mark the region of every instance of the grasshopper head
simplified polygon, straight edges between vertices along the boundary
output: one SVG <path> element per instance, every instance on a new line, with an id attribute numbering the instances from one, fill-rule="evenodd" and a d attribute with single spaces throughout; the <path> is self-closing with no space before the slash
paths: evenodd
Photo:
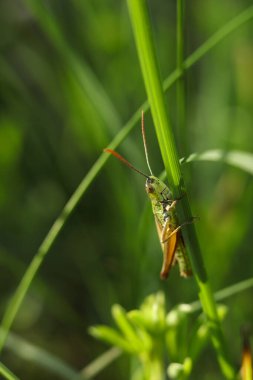
<path id="1" fill-rule="evenodd" d="M 149 176 L 146 181 L 145 187 L 146 189 L 146 191 L 150 199 L 152 200 L 156 199 L 158 201 L 162 201 L 165 199 L 169 199 L 171 196 L 170 192 L 167 186 L 160 180 L 157 177 L 153 176 Z"/>

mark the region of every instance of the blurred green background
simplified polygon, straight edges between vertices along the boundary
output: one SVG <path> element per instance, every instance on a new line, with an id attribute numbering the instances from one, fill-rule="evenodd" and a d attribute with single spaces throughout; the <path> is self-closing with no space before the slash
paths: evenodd
<path id="1" fill-rule="evenodd" d="M 0 71 L 1 75 L 0 154 L 0 225 L 0 313 L 2 317 L 8 302 L 45 235 L 69 198 L 102 151 L 146 98 L 125 1 L 31 0 L 2 1 L 0 5 Z M 194 280 L 181 280 L 177 269 L 173 269 L 167 282 L 161 282 L 159 278 L 162 257 L 142 179 L 112 158 L 100 173 L 67 223 L 45 261 L 16 319 L 12 330 L 19 336 L 57 356 L 76 369 L 80 369 L 106 350 L 106 346 L 88 336 L 87 329 L 92 324 L 112 322 L 110 308 L 116 301 L 128 309 L 136 308 L 147 294 L 161 289 L 165 291 L 169 308 L 177 303 L 194 301 L 198 297 Z M 212 149 L 253 151 L 253 22 L 250 21 L 234 32 L 186 73 L 187 93 L 187 146 L 179 152 L 181 156 Z M 213 289 L 217 290 L 252 276 L 253 261 L 252 248 L 253 182 L 249 174 L 220 162 L 194 162 L 183 167 L 194 214 L 200 217 L 197 227 L 206 266 Z M 206 0 L 186 2 L 186 57 L 217 30 L 252 3 L 245 0 Z M 163 79 L 176 67 L 176 1 L 149 1 L 161 74 Z M 223 327 L 235 366 L 240 364 L 240 326 L 252 320 L 252 290 L 225 301 L 230 309 Z M 15 343 L 9 341 L 2 358 L 3 362 L 23 379 L 59 379 L 55 374 L 45 371 L 34 361 L 20 356 Z M 147 172 L 139 124 L 118 150 L 140 169 Z M 159 174 L 163 168 L 149 112 L 145 120 L 150 159 L 154 173 Z M 204 352 L 194 378 L 205 379 L 217 378 L 217 364 L 211 348 Z M 100 379 L 118 378 L 127 379 L 128 360 L 121 358 L 96 377 Z M 167 94 L 169 112 L 176 131 L 176 92 L 174 86 Z"/>

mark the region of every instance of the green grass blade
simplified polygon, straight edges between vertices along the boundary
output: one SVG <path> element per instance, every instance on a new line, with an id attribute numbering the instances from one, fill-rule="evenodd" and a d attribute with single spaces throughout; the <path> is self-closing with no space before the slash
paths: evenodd
<path id="1" fill-rule="evenodd" d="M 253 278 L 248 278 L 250 279 L 247 279 L 232 285 L 221 290 L 216 292 L 215 295 L 215 299 L 218 301 L 220 301 L 239 293 L 253 287 Z"/>
<path id="2" fill-rule="evenodd" d="M 15 355 L 30 364 L 36 365 L 40 368 L 42 368 L 49 373 L 54 374 L 58 376 L 63 379 L 70 379 L 74 376 L 76 380 L 81 380 L 82 378 L 78 373 L 78 371 L 74 369 L 65 363 L 61 359 L 41 348 L 23 339 L 15 334 L 9 334 L 8 339 L 6 343 L 6 347 Z"/>
<path id="3" fill-rule="evenodd" d="M 110 364 L 122 354 L 122 352 L 119 348 L 115 347 L 113 347 L 105 352 L 105 353 L 101 355 L 88 365 L 80 372 L 80 376 L 82 376 L 84 380 L 85 379 L 91 379 L 93 378 L 100 372 Z M 74 378 L 70 380 L 79 380 L 75 378 Z"/>
<path id="4" fill-rule="evenodd" d="M 232 151 L 227 151 L 216 149 L 218 150 L 210 150 L 200 153 L 193 153 L 185 160 L 183 159 L 179 161 L 188 163 L 194 161 L 203 161 L 224 162 L 228 164 L 238 168 L 252 175 L 253 175 L 253 154 L 249 152 L 237 151 L 236 150 Z"/>
<path id="5" fill-rule="evenodd" d="M 178 163 L 178 156 L 172 133 L 171 125 L 166 110 L 162 87 L 159 74 L 158 73 L 158 63 L 157 63 L 151 36 L 151 28 L 148 19 L 146 8 L 144 1 L 133 1 L 129 0 L 128 5 L 133 27 L 138 54 L 144 81 L 148 98 L 160 148 L 169 182 L 174 185 L 175 188 L 178 188 L 181 180 L 181 175 Z"/>
<path id="6" fill-rule="evenodd" d="M 150 105 L 158 141 L 169 182 L 172 188 L 175 197 L 182 197 L 184 190 L 184 183 L 180 168 L 179 159 L 175 143 L 171 124 L 166 112 L 165 102 L 155 53 L 147 4 L 145 0 L 128 0 L 128 6 L 141 68 L 144 82 Z M 228 359 L 213 294 L 210 287 L 204 267 L 202 258 L 194 226 L 192 224 L 188 230 L 188 234 L 183 231 L 186 242 L 190 252 L 190 256 L 195 276 L 199 289 L 199 296 L 212 333 L 212 341 L 221 370 L 227 379 L 233 379 L 235 375 L 233 368 Z M 189 203 L 186 195 L 182 201 L 182 210 L 183 220 L 190 220 L 191 214 Z"/>
<path id="7" fill-rule="evenodd" d="M 192 54 L 187 58 L 184 64 L 184 68 L 187 69 L 191 67 L 203 57 L 207 53 L 219 43 L 228 36 L 235 30 L 244 24 L 252 19 L 253 15 L 253 6 L 249 6 L 249 7 L 224 25 L 216 32 L 203 44 Z"/>
<path id="8" fill-rule="evenodd" d="M 223 301 L 228 298 L 234 296 L 234 295 L 247 290 L 253 287 L 253 278 L 250 278 L 229 286 L 218 291 L 214 293 L 214 297 L 216 301 Z M 182 307 L 179 303 L 179 308 L 183 307 L 185 310 L 185 306 L 186 307 L 189 313 L 194 313 L 200 310 L 201 309 L 201 305 L 200 301 L 194 301 L 187 305 L 183 304 Z"/>
<path id="9" fill-rule="evenodd" d="M 177 0 L 177 70 L 182 74 L 177 82 L 177 134 L 179 145 L 182 153 L 186 151 L 187 134 L 186 133 L 186 100 L 184 68 L 184 22 L 185 4 L 185 0 Z"/>
<path id="10" fill-rule="evenodd" d="M 3 377 L 4 379 L 13 380 L 19 380 L 19 378 L 12 373 L 9 369 L 0 362 L 0 373 Z"/>
<path id="11" fill-rule="evenodd" d="M 253 6 L 249 6 L 246 10 L 242 12 L 227 23 L 223 26 L 198 48 L 184 61 L 183 68 L 186 70 L 190 68 L 195 64 L 216 46 L 237 29 L 249 21 L 253 18 Z M 166 78 L 163 83 L 163 87 L 166 92 L 183 74 L 182 70 L 177 69 Z"/>
<path id="12" fill-rule="evenodd" d="M 10 328 L 26 294 L 37 272 L 56 239 L 59 235 L 65 224 L 68 219 L 77 206 L 82 197 L 104 165 L 109 158 L 109 154 L 102 153 L 80 184 L 72 196 L 66 204 L 59 216 L 54 223 L 46 236 L 28 267 L 6 309 L 1 323 L 2 329 L 0 333 L 0 352 L 4 345 Z M 129 123 L 120 131 L 111 143 L 110 146 L 113 150 L 121 143 L 135 125 L 135 117 L 133 117 Z M 138 118 L 137 114 L 136 118 Z"/>

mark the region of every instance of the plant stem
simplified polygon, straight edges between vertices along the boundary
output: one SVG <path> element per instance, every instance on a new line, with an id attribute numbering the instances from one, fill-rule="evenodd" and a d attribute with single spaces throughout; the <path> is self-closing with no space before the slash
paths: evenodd
<path id="1" fill-rule="evenodd" d="M 177 0 L 177 69 L 181 74 L 181 75 L 177 82 L 177 131 L 179 147 L 183 156 L 186 154 L 186 146 L 187 146 L 186 142 L 187 138 L 186 129 L 186 101 L 185 86 L 184 63 L 184 4 L 184 0 Z"/>
<path id="2" fill-rule="evenodd" d="M 153 347 L 151 351 L 149 354 L 144 356 L 145 357 L 140 358 L 142 362 L 143 374 L 142 378 L 146 380 L 163 380 L 165 377 L 165 368 L 163 360 L 164 354 L 163 346 L 161 343 L 161 337 L 158 338 L 158 339 L 153 342 Z"/>
<path id="3" fill-rule="evenodd" d="M 138 53 L 140 64 L 153 119 L 158 140 L 168 179 L 175 197 L 177 198 L 181 196 L 185 193 L 185 188 L 180 166 L 179 159 L 172 130 L 171 124 L 167 115 L 166 110 L 162 86 L 159 74 L 151 31 L 151 27 L 146 0 L 128 0 L 128 6 Z M 192 223 L 191 225 L 183 230 L 183 234 L 188 247 L 195 277 L 199 288 L 199 297 L 208 320 L 212 335 L 212 341 L 223 375 L 228 379 L 233 379 L 235 375 L 233 368 L 228 359 L 217 313 L 216 306 L 204 266 L 203 261 L 194 226 Z M 184 216 L 185 220 L 190 220 L 191 216 L 191 212 L 189 202 L 187 196 L 183 196 L 182 207 L 178 216 Z"/>
<path id="4" fill-rule="evenodd" d="M 83 378 L 88 380 L 93 378 L 113 361 L 119 357 L 122 353 L 120 349 L 116 347 L 112 347 L 112 348 L 108 350 L 99 356 L 95 359 L 83 369 L 82 369 L 80 373 L 80 377 L 82 376 Z M 80 380 L 77 378 L 71 378 L 71 380 Z"/>
<path id="5" fill-rule="evenodd" d="M 150 358 L 144 365 L 144 370 L 145 376 L 144 378 L 148 380 L 163 380 L 164 378 L 164 372 L 165 372 L 163 363 L 162 362 L 162 354 L 159 358 L 157 354 L 155 357 L 156 358 Z"/>

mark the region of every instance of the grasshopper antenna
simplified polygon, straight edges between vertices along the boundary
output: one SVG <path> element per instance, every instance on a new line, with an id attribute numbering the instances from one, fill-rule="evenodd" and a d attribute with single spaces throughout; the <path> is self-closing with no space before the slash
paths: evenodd
<path id="1" fill-rule="evenodd" d="M 118 153 L 115 151 L 111 149 L 106 149 L 108 148 L 104 149 L 104 152 L 110 153 L 111 154 L 121 161 L 130 168 L 143 176 L 147 178 L 149 178 L 149 176 L 145 174 L 136 168 L 122 156 Z"/>
<path id="2" fill-rule="evenodd" d="M 142 134 L 144 146 L 144 148 L 146 159 L 147 165 L 150 172 L 152 176 L 153 176 L 153 175 L 149 161 L 147 147 L 145 132 L 144 123 L 144 111 L 142 110 L 141 124 L 142 130 Z"/>

